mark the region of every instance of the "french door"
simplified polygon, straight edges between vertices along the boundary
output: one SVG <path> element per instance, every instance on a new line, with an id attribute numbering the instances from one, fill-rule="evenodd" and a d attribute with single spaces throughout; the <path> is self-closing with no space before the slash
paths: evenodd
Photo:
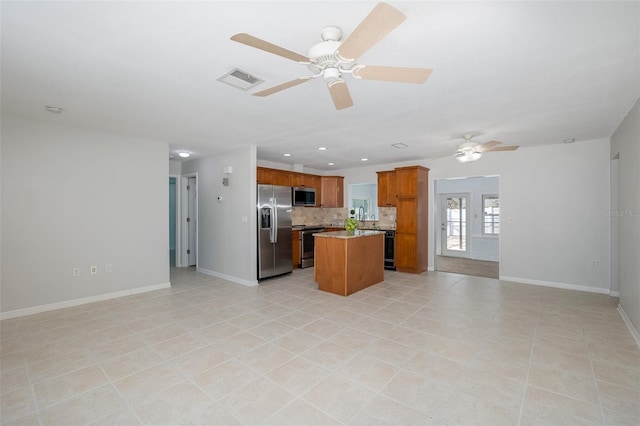
<path id="1" fill-rule="evenodd" d="M 469 194 L 441 194 L 441 216 L 440 220 L 441 226 L 441 243 L 442 253 L 444 256 L 469 257 L 469 245 L 470 225 L 469 218 L 470 214 L 469 201 Z"/>

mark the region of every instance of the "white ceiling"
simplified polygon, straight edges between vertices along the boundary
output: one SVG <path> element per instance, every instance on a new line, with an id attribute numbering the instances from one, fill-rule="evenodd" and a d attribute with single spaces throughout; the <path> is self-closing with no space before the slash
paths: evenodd
<path id="1" fill-rule="evenodd" d="M 360 158 L 369 157 L 369 165 L 432 157 L 454 152 L 464 133 L 473 133 L 478 143 L 494 139 L 522 146 L 562 143 L 564 139 L 588 140 L 609 137 L 639 96 L 640 2 L 392 2 L 408 19 L 360 58 L 358 63 L 433 68 L 430 80 L 421 85 L 347 79 L 355 106 L 336 112 L 324 82 L 318 79 L 262 99 L 250 94 L 310 73 L 300 64 L 229 40 L 232 35 L 242 31 L 305 55 L 311 46 L 320 41 L 320 30 L 327 25 L 339 26 L 347 36 L 377 3 L 368 1 L 214 2 L 1 2 L 2 33 L 2 111 L 40 119 L 169 142 L 172 151 L 187 150 L 200 157 L 251 144 L 258 145 L 258 159 L 327 170 L 361 166 Z M 247 93 L 215 80 L 236 66 L 267 81 Z M 63 115 L 45 112 L 45 104 L 64 107 Z M 402 142 L 409 148 L 395 149 L 391 144 Z M 318 146 L 329 148 L 319 153 Z"/>

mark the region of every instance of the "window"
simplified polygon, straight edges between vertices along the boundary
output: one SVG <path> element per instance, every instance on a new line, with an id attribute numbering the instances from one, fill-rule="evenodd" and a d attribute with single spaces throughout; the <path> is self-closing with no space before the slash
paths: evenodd
<path id="1" fill-rule="evenodd" d="M 500 216 L 499 197 L 496 195 L 483 195 L 482 199 L 483 205 L 483 234 L 488 235 L 499 235 Z"/>
<path id="2" fill-rule="evenodd" d="M 366 220 L 371 218 L 371 214 L 370 209 L 371 203 L 369 199 L 365 199 L 353 198 L 352 203 L 351 209 L 355 210 L 355 217 L 360 220 Z M 360 206 L 362 209 L 363 217 L 360 217 Z"/>

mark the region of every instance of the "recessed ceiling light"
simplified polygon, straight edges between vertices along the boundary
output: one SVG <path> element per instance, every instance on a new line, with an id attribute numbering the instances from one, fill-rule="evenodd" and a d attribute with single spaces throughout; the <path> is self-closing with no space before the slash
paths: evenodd
<path id="1" fill-rule="evenodd" d="M 332 162 L 331 162 L 327 164 L 330 166 L 334 166 L 336 164 Z"/>
<path id="2" fill-rule="evenodd" d="M 577 140 L 574 138 L 568 138 L 570 139 L 565 139 L 564 138 L 563 143 L 568 144 L 573 143 Z"/>
<path id="3" fill-rule="evenodd" d="M 183 158 L 187 158 L 190 157 L 191 154 L 187 152 L 179 152 L 178 155 Z"/>
<path id="4" fill-rule="evenodd" d="M 59 114 L 63 112 L 63 108 L 55 106 L 47 105 L 45 105 L 45 108 L 48 112 L 55 113 Z"/>
<path id="5" fill-rule="evenodd" d="M 368 161 L 368 158 L 361 158 L 361 161 L 366 162 L 364 161 Z"/>
<path id="6" fill-rule="evenodd" d="M 406 148 L 409 146 L 403 143 L 394 143 L 396 144 L 392 144 L 392 146 L 399 149 Z"/>
<path id="7" fill-rule="evenodd" d="M 325 151 L 328 149 L 325 147 L 319 147 L 318 150 L 321 151 Z"/>
<path id="8" fill-rule="evenodd" d="M 286 157 L 290 157 L 293 155 L 289 153 L 284 153 L 283 156 Z"/>

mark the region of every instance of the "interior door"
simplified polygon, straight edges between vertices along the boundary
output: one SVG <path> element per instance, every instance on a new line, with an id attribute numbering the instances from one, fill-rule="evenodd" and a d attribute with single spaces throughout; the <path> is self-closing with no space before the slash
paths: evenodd
<path id="1" fill-rule="evenodd" d="M 197 248 L 197 192 L 196 177 L 189 177 L 187 181 L 187 219 L 186 217 L 187 224 L 187 266 L 195 266 L 197 262 L 196 258 Z"/>
<path id="2" fill-rule="evenodd" d="M 469 257 L 469 237 L 470 233 L 469 220 L 470 213 L 469 202 L 469 194 L 441 194 L 441 216 L 440 220 L 441 224 L 441 243 L 442 253 L 444 256 Z"/>

